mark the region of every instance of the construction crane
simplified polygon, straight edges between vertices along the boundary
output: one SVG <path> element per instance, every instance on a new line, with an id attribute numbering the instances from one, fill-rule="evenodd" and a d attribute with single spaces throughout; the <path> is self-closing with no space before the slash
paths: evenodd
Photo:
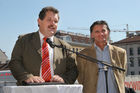
<path id="1" fill-rule="evenodd" d="M 121 30 L 117 30 L 111 29 L 111 32 L 126 32 L 126 37 L 128 37 L 130 33 L 140 33 L 140 31 L 129 31 L 128 24 L 126 24 L 126 29 Z M 84 27 L 69 27 L 66 29 L 73 30 L 88 30 L 89 32 L 89 29 Z"/>
<path id="2" fill-rule="evenodd" d="M 90 30 L 88 28 L 82 27 L 69 27 L 66 29 L 73 30 Z M 119 30 L 117 30 L 111 29 L 111 32 L 139 32 L 137 31 L 128 31 L 128 27 L 127 29 Z"/>

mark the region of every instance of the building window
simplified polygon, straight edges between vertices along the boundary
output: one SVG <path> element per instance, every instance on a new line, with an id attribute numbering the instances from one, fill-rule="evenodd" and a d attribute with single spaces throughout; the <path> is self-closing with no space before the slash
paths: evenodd
<path id="1" fill-rule="evenodd" d="M 129 48 L 129 52 L 132 57 L 133 54 L 133 48 Z"/>
<path id="2" fill-rule="evenodd" d="M 85 40 L 83 39 L 81 39 L 81 43 L 85 43 Z"/>
<path id="3" fill-rule="evenodd" d="M 69 36 L 67 36 L 66 39 L 67 41 L 71 41 L 71 37 Z"/>
<path id="4" fill-rule="evenodd" d="M 138 54 L 139 56 L 140 54 L 140 48 L 139 46 L 137 50 Z"/>
<path id="5" fill-rule="evenodd" d="M 92 42 L 89 40 L 86 42 L 89 44 Z"/>
<path id="6" fill-rule="evenodd" d="M 134 58 L 132 56 L 130 59 L 130 67 L 134 67 Z"/>
<path id="7" fill-rule="evenodd" d="M 131 71 L 131 75 L 135 75 L 135 72 L 133 71 Z"/>
<path id="8" fill-rule="evenodd" d="M 139 70 L 139 74 L 140 76 L 140 72 Z"/>
<path id="9" fill-rule="evenodd" d="M 140 68 L 140 57 L 138 57 L 138 65 Z"/>

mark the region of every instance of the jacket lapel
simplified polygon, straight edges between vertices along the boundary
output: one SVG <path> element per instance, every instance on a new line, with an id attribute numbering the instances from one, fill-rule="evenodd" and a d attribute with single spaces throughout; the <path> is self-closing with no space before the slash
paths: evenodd
<path id="1" fill-rule="evenodd" d="M 92 45 L 90 53 L 91 51 L 92 53 L 92 57 L 97 59 L 96 56 L 96 51 L 93 43 Z M 93 55 L 93 53 L 94 53 L 94 54 Z"/>
<path id="2" fill-rule="evenodd" d="M 114 50 L 113 49 L 112 45 L 109 45 L 109 50 L 110 56 L 111 64 L 115 66 L 116 65 L 115 60 L 115 56 L 113 55 L 116 55 Z"/>

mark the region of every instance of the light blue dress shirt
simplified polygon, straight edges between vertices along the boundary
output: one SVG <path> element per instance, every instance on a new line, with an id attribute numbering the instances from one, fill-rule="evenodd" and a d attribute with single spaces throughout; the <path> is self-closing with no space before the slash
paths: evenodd
<path id="1" fill-rule="evenodd" d="M 98 78 L 97 89 L 97 93 L 106 93 L 106 82 L 105 73 L 104 69 L 101 69 L 105 66 L 102 64 L 98 63 L 99 71 Z M 106 63 L 111 63 L 110 58 L 109 48 L 109 44 L 108 44 L 105 46 L 103 52 L 94 42 L 94 46 L 96 50 L 96 55 L 98 60 L 108 62 Z M 119 93 L 118 87 L 116 82 L 114 74 L 112 70 L 112 68 L 108 68 L 108 73 L 107 78 L 108 76 L 107 80 L 108 78 L 108 93 Z"/>

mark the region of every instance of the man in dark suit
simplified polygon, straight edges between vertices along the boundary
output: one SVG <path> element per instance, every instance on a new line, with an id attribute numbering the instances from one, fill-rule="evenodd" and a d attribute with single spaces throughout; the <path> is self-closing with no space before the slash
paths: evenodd
<path id="1" fill-rule="evenodd" d="M 54 35 L 56 32 L 59 19 L 59 11 L 56 9 L 52 7 L 44 7 L 40 12 L 39 16 L 38 21 L 39 30 L 36 32 L 30 33 L 19 37 L 19 38 L 16 43 L 12 53 L 12 56 L 10 61 L 9 66 L 13 75 L 16 79 L 19 82 L 16 84 L 21 85 L 23 81 L 27 83 L 42 83 L 46 81 L 43 77 L 42 72 L 43 74 L 42 69 L 43 67 L 41 66 L 42 62 L 42 55 L 44 55 L 42 52 L 42 45 L 47 41 L 42 39 L 46 38 L 50 38 L 55 44 L 64 46 L 67 48 L 71 48 L 71 46 L 67 43 L 55 37 Z M 49 81 L 53 82 L 70 83 L 74 83 L 78 75 L 77 68 L 75 62 L 75 58 L 68 52 L 60 48 L 55 47 L 54 49 L 49 46 L 49 44 L 44 44 L 47 45 L 48 51 L 47 49 L 49 56 L 48 54 L 49 65 L 50 69 L 49 69 L 51 77 Z"/>
<path id="2" fill-rule="evenodd" d="M 127 58 L 126 57 L 126 51 L 123 49 L 116 46 L 111 45 L 108 41 L 109 37 L 110 31 L 108 24 L 104 21 L 100 20 L 102 21 L 97 21 L 92 24 L 90 28 L 90 30 L 91 38 L 95 40 L 94 41 L 91 47 L 86 48 L 79 53 L 81 53 L 83 54 L 91 57 L 108 63 L 121 68 L 126 69 Z M 83 84 L 83 93 L 106 93 L 107 90 L 106 85 L 106 79 L 105 74 L 104 65 L 100 63 L 92 62 L 89 60 L 87 60 L 79 56 L 77 58 L 77 66 L 79 71 L 78 82 L 81 84 Z M 107 77 L 108 83 L 108 93 L 125 93 L 124 83 L 125 79 L 125 72 L 113 69 L 109 67 L 108 70 Z"/>

